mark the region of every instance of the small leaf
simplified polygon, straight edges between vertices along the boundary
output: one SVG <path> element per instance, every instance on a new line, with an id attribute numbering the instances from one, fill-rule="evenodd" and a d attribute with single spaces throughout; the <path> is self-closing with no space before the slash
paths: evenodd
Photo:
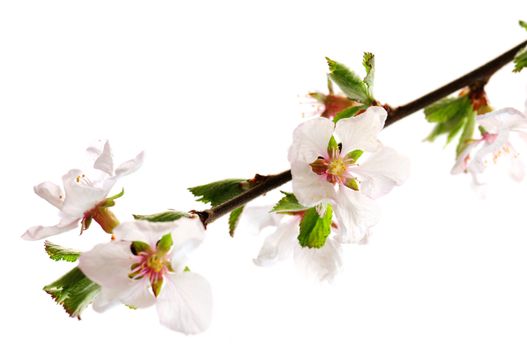
<path id="1" fill-rule="evenodd" d="M 169 252 L 173 244 L 172 234 L 171 233 L 167 233 L 157 242 L 157 246 L 156 244 L 158 250 L 165 253 Z"/>
<path id="2" fill-rule="evenodd" d="M 527 22 L 523 21 L 524 20 L 519 20 L 519 25 L 526 30 L 527 30 Z"/>
<path id="3" fill-rule="evenodd" d="M 231 237 L 233 237 L 240 218 L 244 208 L 244 206 L 242 206 L 237 208 L 231 212 L 228 220 L 229 226 L 229 233 Z"/>
<path id="4" fill-rule="evenodd" d="M 527 66 L 527 47 L 525 47 L 517 53 L 514 59 L 514 62 L 515 66 L 513 70 L 513 72 L 519 72 L 524 68 Z"/>
<path id="5" fill-rule="evenodd" d="M 469 97 L 463 96 L 464 97 L 445 98 L 425 108 L 424 112 L 426 117 L 427 121 L 435 123 L 445 122 L 456 117 L 460 113 L 462 114 L 467 109 L 467 105 L 471 108 Z"/>
<path id="6" fill-rule="evenodd" d="M 333 82 L 337 84 L 344 94 L 350 99 L 369 105 L 372 103 L 373 99 L 365 82 L 359 78 L 356 74 L 344 65 L 326 57 L 329 68 L 329 76 Z"/>
<path id="7" fill-rule="evenodd" d="M 456 157 L 458 157 L 465 149 L 468 146 L 469 142 L 473 137 L 474 132 L 476 123 L 475 118 L 475 114 L 474 112 L 469 115 L 468 114 L 465 120 L 465 124 L 460 138 L 456 149 Z"/>
<path id="8" fill-rule="evenodd" d="M 364 52 L 363 57 L 363 61 L 362 63 L 366 71 L 366 76 L 363 81 L 368 87 L 371 96 L 373 86 L 375 69 L 375 61 L 374 56 L 372 53 L 368 52 Z"/>
<path id="9" fill-rule="evenodd" d="M 339 120 L 349 118 L 355 116 L 358 112 L 367 108 L 367 106 L 363 105 L 357 105 L 359 106 L 354 106 L 347 108 L 342 111 L 337 113 L 333 119 L 333 120 L 336 124 Z"/>
<path id="10" fill-rule="evenodd" d="M 320 217 L 315 207 L 307 210 L 300 224 L 300 232 L 298 238 L 299 243 L 302 247 L 315 248 L 319 248 L 323 247 L 331 231 L 332 217 L 332 207 L 328 204 L 323 217 Z"/>
<path id="11" fill-rule="evenodd" d="M 301 211 L 305 211 L 307 208 L 300 204 L 297 199 L 295 195 L 292 193 L 281 191 L 285 196 L 272 208 L 271 212 L 282 213 L 292 213 Z"/>
<path id="12" fill-rule="evenodd" d="M 212 206 L 216 206 L 242 193 L 248 188 L 243 187 L 247 185 L 248 181 L 244 179 L 226 179 L 199 186 L 188 188 L 188 189 L 194 196 L 198 197 L 197 200 L 202 202 L 211 204 Z"/>
<path id="13" fill-rule="evenodd" d="M 189 213 L 182 212 L 170 210 L 168 211 L 162 212 L 154 214 L 146 215 L 141 215 L 135 214 L 133 215 L 134 219 L 139 220 L 144 220 L 152 222 L 169 222 L 176 221 L 182 218 L 188 218 L 192 217 Z"/>
<path id="14" fill-rule="evenodd" d="M 95 283 L 86 277 L 78 267 L 75 268 L 54 282 L 48 285 L 43 288 L 58 304 L 62 306 L 71 317 L 76 317 L 79 319 L 82 312 L 89 304 L 91 304 L 100 291 L 100 286 Z"/>
<path id="15" fill-rule="evenodd" d="M 45 250 L 51 259 L 57 261 L 64 260 L 62 261 L 75 262 L 79 258 L 80 252 L 65 248 L 48 241 L 43 242 L 45 246 Z"/>
<path id="16" fill-rule="evenodd" d="M 155 297 L 158 297 L 159 293 L 160 294 L 164 281 L 163 277 L 159 277 L 151 281 L 151 285 L 152 291 Z"/>
<path id="17" fill-rule="evenodd" d="M 454 98 L 446 98 L 424 109 L 427 120 L 437 124 L 426 139 L 428 141 L 434 141 L 439 136 L 443 134 L 447 134 L 447 144 L 453 140 L 453 139 L 465 125 L 467 118 L 475 113 L 474 112 L 469 96 L 462 96 Z"/>

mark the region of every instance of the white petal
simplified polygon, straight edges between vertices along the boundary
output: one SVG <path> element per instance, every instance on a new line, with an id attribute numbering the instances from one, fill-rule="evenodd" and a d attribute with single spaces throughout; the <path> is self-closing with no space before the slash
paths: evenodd
<path id="1" fill-rule="evenodd" d="M 153 305 L 157 301 L 151 290 L 151 285 L 147 277 L 137 280 L 133 280 L 129 288 L 125 290 L 125 292 L 120 295 L 119 299 L 123 304 L 137 308 L 145 308 Z"/>
<path id="2" fill-rule="evenodd" d="M 295 261 L 305 272 L 321 281 L 326 281 L 331 282 L 339 271 L 342 266 L 341 248 L 341 244 L 337 242 L 332 238 L 328 238 L 324 246 L 318 249 L 297 246 L 294 253 Z"/>
<path id="3" fill-rule="evenodd" d="M 115 175 L 118 176 L 124 176 L 132 173 L 139 169 L 142 165 L 144 160 L 144 152 L 140 152 L 134 159 L 131 159 L 119 165 L 115 171 Z"/>
<path id="4" fill-rule="evenodd" d="M 527 128 L 527 117 L 519 111 L 513 108 L 505 108 L 482 115 L 477 118 L 477 122 L 486 129 L 489 133 L 497 133 L 502 130 L 521 130 Z"/>
<path id="5" fill-rule="evenodd" d="M 525 165 L 517 156 L 511 155 L 511 161 L 510 174 L 513 179 L 519 182 L 522 181 L 525 177 Z"/>
<path id="6" fill-rule="evenodd" d="M 410 164 L 408 159 L 400 155 L 394 150 L 384 146 L 380 151 L 372 155 L 369 159 L 359 166 L 352 168 L 353 172 L 361 175 L 360 191 L 365 194 L 374 199 L 388 193 L 395 186 L 399 186 L 408 178 L 410 170 Z"/>
<path id="7" fill-rule="evenodd" d="M 83 174 L 81 170 L 73 169 L 63 176 L 63 182 L 65 193 L 65 198 L 62 210 L 66 215 L 82 217 L 85 212 L 95 207 L 99 203 L 106 198 L 108 192 L 103 189 L 95 187 L 87 183 L 86 184 L 82 178 Z"/>
<path id="8" fill-rule="evenodd" d="M 119 299 L 119 294 L 123 291 L 114 289 L 106 288 L 102 288 L 93 303 L 92 306 L 95 311 L 100 313 L 104 312 L 113 307 L 120 304 Z"/>
<path id="9" fill-rule="evenodd" d="M 64 194 L 60 186 L 50 182 L 44 182 L 34 187 L 34 192 L 42 198 L 51 204 L 59 209 L 61 209 L 63 205 L 64 199 Z"/>
<path id="10" fill-rule="evenodd" d="M 280 260 L 284 260 L 292 257 L 295 246 L 299 246 L 297 239 L 299 228 L 300 219 L 295 217 L 293 219 L 283 223 L 278 226 L 276 231 L 268 236 L 265 240 L 259 253 L 256 259 L 254 259 L 255 264 L 262 266 L 269 266 Z"/>
<path id="11" fill-rule="evenodd" d="M 384 126 L 387 115 L 385 108 L 373 106 L 375 107 L 370 107 L 363 113 L 355 117 L 348 118 L 339 120 L 336 125 L 335 132 L 338 138 L 337 141 L 342 143 L 342 154 L 346 154 L 354 150 L 359 149 L 364 151 L 375 152 L 382 146 L 377 138 L 378 134 Z"/>
<path id="12" fill-rule="evenodd" d="M 144 220 L 136 220 L 134 221 L 124 222 L 115 228 L 113 232 L 116 239 L 130 242 L 139 241 L 147 243 L 154 247 L 155 247 L 157 242 L 165 235 L 175 231 L 176 225 L 172 222 L 151 222 Z"/>
<path id="13" fill-rule="evenodd" d="M 96 160 L 94 164 L 94 168 L 102 171 L 106 173 L 110 176 L 114 175 L 113 174 L 113 158 L 109 142 L 107 140 L 104 145 L 103 151 L 102 151 Z"/>
<path id="14" fill-rule="evenodd" d="M 468 165 L 471 160 L 470 157 L 471 152 L 475 149 L 475 147 L 479 145 L 481 141 L 476 141 L 469 143 L 456 159 L 456 161 L 452 169 L 451 170 L 451 174 L 454 175 L 464 172 L 468 170 Z"/>
<path id="15" fill-rule="evenodd" d="M 80 220 L 80 218 L 63 218 L 57 225 L 53 226 L 35 226 L 28 229 L 22 236 L 23 239 L 28 240 L 39 240 L 45 238 L 65 232 L 77 228 Z"/>
<path id="16" fill-rule="evenodd" d="M 197 274 L 190 272 L 184 272 L 177 274 L 171 274 L 166 276 L 165 283 L 161 292 L 157 299 L 157 308 L 160 321 L 163 325 L 173 330 L 187 334 L 195 334 L 203 331 L 210 325 L 212 310 L 212 293 L 210 285 L 204 278 Z"/>
<path id="17" fill-rule="evenodd" d="M 293 136 L 293 142 L 289 150 L 289 154 L 288 158 L 291 163 L 295 162 L 310 163 L 316 160 L 318 156 L 326 157 L 328 144 L 334 130 L 333 122 L 326 118 L 319 117 L 307 121 L 299 125 L 295 130 Z"/>
<path id="18" fill-rule="evenodd" d="M 380 218 L 380 212 L 374 200 L 364 195 L 358 191 L 354 191 L 343 186 L 337 192 L 337 202 L 334 208 L 335 213 L 338 221 L 340 233 L 339 240 L 343 242 L 360 243 L 366 243 L 370 232 L 370 228 L 377 224 Z"/>
<path id="19" fill-rule="evenodd" d="M 84 274 L 90 279 L 104 288 L 114 289 L 117 294 L 131 289 L 135 281 L 131 280 L 128 276 L 131 271 L 131 266 L 139 261 L 138 257 L 134 256 L 131 251 L 129 242 L 117 241 L 113 241 L 108 243 L 98 244 L 92 250 L 82 253 L 79 258 L 79 267 Z"/>
<path id="20" fill-rule="evenodd" d="M 311 207 L 328 201 L 334 198 L 335 190 L 333 185 L 327 181 L 324 177 L 313 172 L 310 166 L 304 163 L 292 163 L 291 166 L 293 191 L 296 197 L 301 204 L 307 207 Z"/>
<path id="21" fill-rule="evenodd" d="M 270 206 L 249 206 L 244 208 L 242 217 L 238 226 L 238 231 L 247 227 L 245 230 L 250 232 L 256 234 L 263 230 L 265 228 L 271 226 L 277 226 L 279 223 L 281 218 L 279 214 L 271 213 L 272 207 Z"/>
<path id="22" fill-rule="evenodd" d="M 484 143 L 479 149 L 474 156 L 474 159 L 469 163 L 468 168 L 469 171 L 475 173 L 481 173 L 485 170 L 488 156 L 493 154 L 499 150 L 504 146 L 507 141 L 509 136 L 509 132 L 505 130 L 501 130 L 497 135 L 496 139 L 491 143 Z"/>

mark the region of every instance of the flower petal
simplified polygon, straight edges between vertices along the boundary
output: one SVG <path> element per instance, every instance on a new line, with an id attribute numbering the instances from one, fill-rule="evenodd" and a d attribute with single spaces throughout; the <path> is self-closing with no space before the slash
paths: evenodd
<path id="1" fill-rule="evenodd" d="M 71 218 L 63 218 L 57 225 L 53 226 L 35 226 L 28 229 L 22 236 L 23 239 L 28 240 L 39 240 L 45 238 L 65 232 L 77 228 L 80 220 L 80 218 Z"/>
<path id="2" fill-rule="evenodd" d="M 64 199 L 64 194 L 62 188 L 54 183 L 48 182 L 44 182 L 34 187 L 34 192 L 42 198 L 51 204 L 59 209 L 61 209 L 63 205 Z"/>
<path id="3" fill-rule="evenodd" d="M 302 268 L 305 272 L 321 281 L 326 281 L 331 282 L 339 271 L 343 264 L 341 254 L 342 251 L 341 244 L 337 242 L 333 238 L 328 238 L 324 246 L 318 249 L 303 247 L 298 245 L 294 252 L 295 263 Z"/>
<path id="4" fill-rule="evenodd" d="M 290 258 L 293 254 L 295 246 L 299 246 L 297 239 L 299 232 L 299 224 L 300 222 L 299 217 L 294 217 L 293 219 L 280 224 L 274 233 L 270 234 L 265 240 L 256 259 L 254 259 L 254 263 L 260 266 L 268 266 L 273 264 L 280 260 L 284 260 Z"/>
<path id="5" fill-rule="evenodd" d="M 479 149 L 474 156 L 474 158 L 468 165 L 468 171 L 475 173 L 481 173 L 485 170 L 487 161 L 487 156 L 493 154 L 501 149 L 507 142 L 510 133 L 506 130 L 501 130 L 497 135 L 496 139 L 491 143 L 485 142 Z"/>
<path id="6" fill-rule="evenodd" d="M 127 175 L 132 173 L 139 169 L 142 165 L 144 160 L 144 152 L 140 152 L 134 159 L 131 159 L 119 165 L 115 171 L 115 176 L 119 176 L 118 177 Z"/>
<path id="7" fill-rule="evenodd" d="M 99 244 L 89 251 L 81 254 L 79 258 L 79 267 L 84 274 L 90 279 L 104 288 L 115 289 L 115 293 L 119 294 L 132 288 L 135 281 L 127 277 L 131 271 L 131 266 L 138 262 L 138 258 L 132 254 L 129 242 L 115 241 L 107 243 Z"/>
<path id="8" fill-rule="evenodd" d="M 101 152 L 95 162 L 93 167 L 106 173 L 110 176 L 114 175 L 113 174 L 113 158 L 109 142 L 107 140 L 104 145 L 103 151 Z"/>
<path id="9" fill-rule="evenodd" d="M 497 133 L 501 130 L 525 130 L 527 127 L 527 118 L 524 114 L 517 110 L 513 108 L 505 108 L 482 115 L 477 118 L 477 122 L 486 129 L 489 133 Z"/>
<path id="10" fill-rule="evenodd" d="M 307 207 L 311 207 L 328 201 L 334 198 L 335 192 L 334 186 L 330 183 L 322 176 L 314 173 L 308 164 L 302 163 L 292 163 L 291 166 L 293 191 L 296 197 L 301 204 Z"/>
<path id="11" fill-rule="evenodd" d="M 339 225 L 339 236 L 337 237 L 341 242 L 362 243 L 366 243 L 370 232 L 370 228 L 377 224 L 380 218 L 380 212 L 374 200 L 364 195 L 359 191 L 353 191 L 341 185 L 339 191 L 337 191 L 336 204 L 334 209 Z"/>
<path id="12" fill-rule="evenodd" d="M 360 191 L 365 194 L 374 199 L 386 194 L 395 186 L 399 186 L 408 178 L 410 169 L 410 164 L 408 159 L 400 155 L 394 150 L 384 146 L 380 151 L 374 154 L 360 166 L 353 168 L 353 172 L 361 175 Z"/>
<path id="13" fill-rule="evenodd" d="M 156 299 L 151 290 L 151 286 L 149 280 L 146 278 L 144 278 L 139 280 L 135 280 L 131 283 L 129 288 L 124 291 L 119 297 L 120 301 L 125 305 L 137 308 L 145 308 L 151 306 L 156 303 Z"/>
<path id="14" fill-rule="evenodd" d="M 293 142 L 289 150 L 288 158 L 291 163 L 296 162 L 300 162 L 309 164 L 315 160 L 320 156 L 326 157 L 328 144 L 334 131 L 334 125 L 329 119 L 319 117 L 307 121 L 299 125 L 295 130 L 293 134 Z"/>
<path id="15" fill-rule="evenodd" d="M 88 211 L 96 206 L 100 202 L 105 199 L 105 198 L 108 193 L 106 190 L 90 185 L 88 180 L 83 176 L 82 171 L 75 169 L 70 171 L 63 176 L 63 182 L 65 193 L 65 198 L 62 210 L 66 215 L 73 216 L 82 217 L 86 211 Z"/>
<path id="16" fill-rule="evenodd" d="M 176 226 L 175 226 L 174 222 L 151 222 L 144 220 L 136 220 L 134 221 L 124 222 L 115 228 L 113 232 L 114 235 L 117 240 L 128 241 L 128 242 L 139 241 L 147 243 L 154 247 L 159 240 L 165 235 L 174 231 Z"/>
<path id="17" fill-rule="evenodd" d="M 385 108 L 374 106 L 368 108 L 365 112 L 355 117 L 348 118 L 339 120 L 336 125 L 335 132 L 338 138 L 337 141 L 342 142 L 342 154 L 346 154 L 357 149 L 365 151 L 374 152 L 378 150 L 381 146 L 380 142 L 377 138 L 378 134 L 384 126 L 387 115 Z"/>
<path id="18" fill-rule="evenodd" d="M 271 226 L 277 226 L 281 220 L 280 215 L 271 212 L 272 208 L 271 206 L 249 206 L 244 208 L 242 217 L 238 226 L 238 232 L 242 229 L 251 233 L 256 234 L 263 230 L 265 228 Z M 246 228 L 244 227 L 249 226 Z"/>
<path id="19" fill-rule="evenodd" d="M 186 334 L 195 334 L 204 331 L 209 325 L 211 320 L 212 306 L 212 292 L 209 283 L 200 275 L 190 272 L 184 272 L 177 274 L 171 274 L 166 276 L 165 283 L 161 292 L 157 300 L 157 310 L 161 324 L 175 331 L 182 332 Z"/>
<path id="20" fill-rule="evenodd" d="M 479 145 L 481 141 L 471 141 L 459 155 L 456 159 L 456 161 L 452 169 L 451 170 L 451 174 L 454 175 L 464 172 L 468 170 L 468 165 L 471 160 L 471 152 L 473 151 L 475 147 Z"/>

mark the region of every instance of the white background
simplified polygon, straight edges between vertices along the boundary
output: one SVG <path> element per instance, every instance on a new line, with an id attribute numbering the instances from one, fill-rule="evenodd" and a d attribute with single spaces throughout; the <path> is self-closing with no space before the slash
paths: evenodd
<path id="1" fill-rule="evenodd" d="M 2 277 L 1 299 L 2 343 L 7 348 L 119 348 L 342 349 L 523 349 L 527 347 L 527 277 L 526 186 L 503 176 L 494 181 L 485 201 L 472 190 L 467 176 L 450 177 L 454 149 L 421 142 L 430 129 L 420 112 L 382 132 L 381 139 L 412 159 L 412 175 L 405 185 L 379 201 L 384 215 L 368 245 L 345 247 L 345 267 L 334 285 L 309 282 L 288 263 L 265 269 L 252 265 L 263 238 L 242 229 L 233 240 L 228 236 L 225 219 L 209 227 L 207 240 L 189 266 L 209 279 L 213 287 L 215 302 L 213 323 L 207 333 L 187 337 L 159 326 L 155 309 L 133 311 L 123 307 L 99 314 L 87 309 L 81 322 L 70 318 L 40 289 L 67 271 L 72 265 L 50 261 L 44 253 L 42 242 L 23 242 L 19 237 L 31 225 L 56 223 L 56 210 L 32 193 L 32 186 L 45 180 L 58 181 L 68 169 L 86 164 L 84 149 L 97 140 L 110 138 L 117 160 L 127 160 L 143 149 L 148 154 L 143 169 L 121 181 L 127 193 L 115 209 L 122 221 L 134 213 L 150 213 L 170 208 L 184 210 L 200 208 L 184 188 L 220 179 L 278 172 L 288 168 L 286 154 L 292 131 L 309 105 L 299 106 L 299 95 L 325 88 L 326 55 L 361 71 L 362 51 L 373 51 L 377 59 L 375 97 L 396 107 L 467 72 L 527 38 L 516 20 L 527 19 L 527 4 L 518 1 L 480 2 L 354 2 L 144 1 L 17 1 L 0 3 L 0 98 Z M 493 106 L 523 108 L 527 84 L 526 73 L 512 74 L 510 64 L 491 81 L 488 90 Z M 73 231 L 54 239 L 58 243 L 85 249 L 108 238 L 95 227 L 80 237 Z"/>

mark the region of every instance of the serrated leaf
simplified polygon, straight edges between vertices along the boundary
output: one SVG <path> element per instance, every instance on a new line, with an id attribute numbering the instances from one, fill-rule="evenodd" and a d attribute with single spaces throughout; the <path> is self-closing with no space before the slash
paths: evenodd
<path id="1" fill-rule="evenodd" d="M 462 133 L 457 146 L 456 149 L 456 158 L 463 152 L 468 145 L 470 140 L 472 140 L 475 128 L 476 122 L 475 117 L 475 113 L 473 112 L 465 118 L 465 122 Z"/>
<path id="2" fill-rule="evenodd" d="M 453 139 L 465 125 L 466 119 L 474 113 L 471 102 L 468 96 L 462 96 L 454 98 L 446 98 L 426 108 L 425 109 L 425 114 L 428 121 L 437 123 L 433 130 L 426 139 L 428 141 L 434 141 L 439 136 L 443 134 L 447 134 L 447 144 L 453 140 Z"/>
<path id="3" fill-rule="evenodd" d="M 349 118 L 354 116 L 360 111 L 367 108 L 368 107 L 363 105 L 359 105 L 357 106 L 353 106 L 345 109 L 340 112 L 337 113 L 333 119 L 333 120 L 336 124 L 339 120 Z"/>
<path id="4" fill-rule="evenodd" d="M 331 231 L 332 217 L 332 207 L 328 204 L 323 217 L 320 217 L 316 209 L 317 208 L 311 208 L 306 211 L 300 223 L 300 232 L 298 238 L 299 243 L 302 247 L 315 248 L 319 248 L 323 247 Z"/>
<path id="5" fill-rule="evenodd" d="M 70 316 L 79 318 L 83 310 L 90 304 L 91 304 L 100 291 L 100 286 L 87 278 L 78 267 L 76 267 L 54 282 L 42 288 L 60 305 L 62 305 L 65 310 Z"/>
<path id="6" fill-rule="evenodd" d="M 229 233 L 231 237 L 234 236 L 235 231 L 242 213 L 245 206 L 241 206 L 230 213 L 228 221 L 229 225 Z"/>
<path id="7" fill-rule="evenodd" d="M 246 179 L 226 179 L 199 186 L 188 188 L 188 189 L 194 196 L 198 197 L 197 201 L 208 203 L 214 206 L 218 205 L 242 193 L 245 191 L 244 185 L 248 184 Z"/>
<path id="8" fill-rule="evenodd" d="M 178 220 L 185 217 L 188 218 L 192 216 L 188 213 L 170 210 L 168 211 L 162 212 L 154 214 L 146 215 L 133 214 L 134 219 L 139 220 L 143 220 L 153 222 L 170 222 Z"/>
<path id="9" fill-rule="evenodd" d="M 374 82 L 375 65 L 375 61 L 373 53 L 368 52 L 364 52 L 363 57 L 363 61 L 362 63 L 366 71 L 366 75 L 363 81 L 367 85 L 369 90 L 369 94 L 372 95 L 373 84 Z"/>
<path id="10" fill-rule="evenodd" d="M 44 242 L 45 247 L 45 251 L 46 251 L 48 255 L 52 260 L 59 261 L 64 260 L 62 261 L 75 262 L 79 258 L 80 252 L 59 246 L 49 241 Z"/>
<path id="11" fill-rule="evenodd" d="M 284 197 L 278 201 L 276 205 L 272 208 L 271 212 L 282 213 L 292 213 L 301 211 L 305 211 L 307 208 L 300 204 L 297 199 L 295 195 L 292 193 L 281 191 L 284 195 Z"/>
<path id="12" fill-rule="evenodd" d="M 445 122 L 456 117 L 457 115 L 465 113 L 465 110 L 471 106 L 469 98 L 466 95 L 461 97 L 450 98 L 445 98 L 429 106 L 424 109 L 425 116 L 427 121 L 435 123 Z"/>
<path id="13" fill-rule="evenodd" d="M 524 68 L 527 66 L 527 47 L 525 47 L 517 53 L 514 59 L 514 67 L 513 72 L 519 72 Z"/>
<path id="14" fill-rule="evenodd" d="M 344 65 L 326 57 L 329 68 L 329 76 L 333 82 L 337 84 L 344 94 L 349 98 L 358 102 L 369 105 L 372 103 L 373 99 L 365 82 L 361 79 L 352 71 Z"/>

